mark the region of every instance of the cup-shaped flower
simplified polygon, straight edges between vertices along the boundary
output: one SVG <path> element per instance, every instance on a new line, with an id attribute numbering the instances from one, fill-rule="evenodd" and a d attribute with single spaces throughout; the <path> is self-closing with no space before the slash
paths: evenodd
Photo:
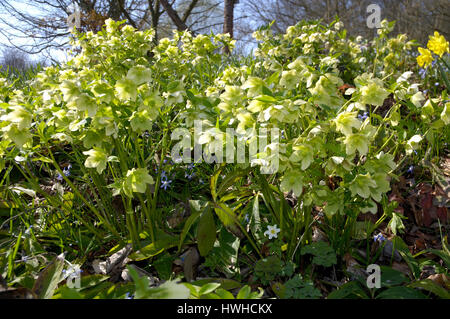
<path id="1" fill-rule="evenodd" d="M 413 151 L 418 149 L 421 141 L 422 141 L 423 137 L 419 135 L 415 135 L 409 139 L 406 145 L 406 152 L 409 156 Z"/>
<path id="2" fill-rule="evenodd" d="M 129 197 L 133 197 L 133 192 L 145 193 L 148 184 L 154 184 L 153 178 L 148 173 L 147 169 L 143 168 L 139 168 L 137 169 L 133 168 L 127 172 L 127 174 L 123 184 L 123 190 L 125 194 Z"/>
<path id="3" fill-rule="evenodd" d="M 301 195 L 303 190 L 303 186 L 302 175 L 299 171 L 292 170 L 285 172 L 285 173 L 282 179 L 280 186 L 281 191 L 285 192 L 289 192 L 292 191 L 297 197 Z"/>
<path id="4" fill-rule="evenodd" d="M 362 197 L 366 199 L 370 197 L 371 193 L 371 189 L 369 188 L 376 188 L 377 186 L 376 182 L 373 180 L 372 176 L 368 173 L 364 175 L 362 174 L 358 174 L 350 184 L 349 188 L 352 193 L 352 197 L 353 196 L 357 194 Z"/>
<path id="5" fill-rule="evenodd" d="M 11 112 L 1 117 L 0 118 L 1 121 L 8 121 L 17 125 L 17 128 L 20 130 L 30 129 L 30 128 L 32 121 L 32 115 L 27 109 L 22 106 L 14 106 L 14 110 Z"/>
<path id="6" fill-rule="evenodd" d="M 371 79 L 368 84 L 364 86 L 360 89 L 361 91 L 361 103 L 366 104 L 378 106 L 382 106 L 385 99 L 389 96 L 389 92 L 383 87 L 383 82 L 379 79 Z"/>
<path id="7" fill-rule="evenodd" d="M 133 81 L 128 78 L 125 78 L 118 80 L 115 85 L 115 88 L 117 93 L 117 97 L 121 100 L 123 101 L 131 99 L 132 101 L 136 100 L 137 92 L 137 85 Z"/>
<path id="8" fill-rule="evenodd" d="M 152 71 L 149 69 L 141 65 L 136 65 L 138 66 L 135 66 L 130 69 L 129 70 L 127 74 L 127 79 L 131 80 L 132 81 L 138 86 L 144 83 L 151 81 L 152 77 Z"/>
<path id="9" fill-rule="evenodd" d="M 133 130 L 134 131 L 140 133 L 147 130 L 151 131 L 153 122 L 152 121 L 152 115 L 146 110 L 140 110 L 142 111 L 138 111 L 134 112 L 130 118 L 130 123 Z"/>
<path id="10" fill-rule="evenodd" d="M 280 81 L 280 85 L 284 87 L 288 90 L 295 89 L 299 83 L 300 82 L 300 78 L 299 74 L 300 73 L 295 70 L 291 70 L 287 71 L 283 71 L 282 74 Z"/>
<path id="11" fill-rule="evenodd" d="M 357 112 L 343 112 L 339 114 L 335 120 L 336 125 L 336 129 L 341 132 L 346 136 L 352 134 L 352 128 L 359 129 L 361 125 L 361 123 L 357 118 Z"/>
<path id="12" fill-rule="evenodd" d="M 80 111 L 87 111 L 89 117 L 93 117 L 97 113 L 97 109 L 98 107 L 96 102 L 94 98 L 85 93 L 82 93 L 77 97 L 71 100 L 68 104 L 68 106 L 73 107 Z"/>
<path id="13" fill-rule="evenodd" d="M 308 168 L 313 160 L 314 151 L 312 147 L 310 145 L 304 144 L 302 145 L 297 145 L 293 146 L 294 151 L 290 157 L 289 158 L 290 161 L 295 162 L 301 162 L 301 169 L 304 170 Z"/>
<path id="14" fill-rule="evenodd" d="M 361 156 L 362 155 L 366 155 L 368 151 L 368 144 L 369 144 L 367 136 L 363 134 L 353 134 L 349 135 L 345 138 L 344 143 L 346 146 L 346 154 L 351 155 L 355 154 L 356 150 L 358 150 Z"/>
<path id="15" fill-rule="evenodd" d="M 85 166 L 89 168 L 96 168 L 97 171 L 100 175 L 106 167 L 106 165 L 108 160 L 108 156 L 106 152 L 102 149 L 95 147 L 94 148 L 88 151 L 83 152 L 83 154 L 88 155 L 88 157 L 85 162 Z"/>

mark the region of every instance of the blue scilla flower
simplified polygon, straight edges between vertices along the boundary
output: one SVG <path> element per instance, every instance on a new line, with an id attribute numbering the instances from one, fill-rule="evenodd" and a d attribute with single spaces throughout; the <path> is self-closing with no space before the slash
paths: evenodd
<path id="1" fill-rule="evenodd" d="M 57 173 L 56 178 L 58 181 L 62 182 L 63 180 L 63 178 L 61 174 L 59 173 Z"/>
<path id="2" fill-rule="evenodd" d="M 382 242 L 386 240 L 386 239 L 380 232 L 379 234 L 374 236 L 374 240 L 375 242 L 377 241 Z"/>
<path id="3" fill-rule="evenodd" d="M 185 177 L 189 179 L 187 180 L 193 180 L 191 179 L 195 176 L 195 172 L 189 171 L 191 172 L 185 172 Z"/>
<path id="4" fill-rule="evenodd" d="M 69 176 L 70 176 L 70 171 L 72 167 L 72 165 L 70 164 L 65 168 L 63 169 L 63 173 L 66 177 Z"/>
<path id="5" fill-rule="evenodd" d="M 427 71 L 426 69 L 422 69 L 422 67 L 419 71 L 419 74 L 422 79 L 424 79 L 426 75 Z"/>
<path id="6" fill-rule="evenodd" d="M 408 168 L 407 172 L 409 173 L 413 173 L 414 169 L 414 166 L 412 165 Z"/>
<path id="7" fill-rule="evenodd" d="M 369 113 L 368 112 L 364 112 L 363 115 L 359 114 L 358 117 L 359 119 L 363 121 L 368 118 Z"/>
<path id="8" fill-rule="evenodd" d="M 170 184 L 172 183 L 172 180 L 168 180 L 166 176 L 166 179 L 164 180 L 162 180 L 161 187 L 162 189 L 167 190 L 167 188 L 170 188 Z"/>

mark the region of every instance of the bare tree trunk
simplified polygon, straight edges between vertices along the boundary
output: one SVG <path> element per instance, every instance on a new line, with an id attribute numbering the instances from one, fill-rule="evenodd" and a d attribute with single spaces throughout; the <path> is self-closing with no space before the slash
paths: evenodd
<path id="1" fill-rule="evenodd" d="M 160 0 L 161 5 L 162 5 L 169 16 L 176 26 L 179 31 L 183 31 L 189 29 L 179 16 L 178 14 L 172 7 L 168 2 L 167 0 Z"/>
<path id="2" fill-rule="evenodd" d="M 235 0 L 225 0 L 224 9 L 224 22 L 223 33 L 228 33 L 232 39 L 233 37 L 233 20 L 234 8 Z M 227 54 L 231 53 L 227 45 L 224 49 L 225 53 Z"/>

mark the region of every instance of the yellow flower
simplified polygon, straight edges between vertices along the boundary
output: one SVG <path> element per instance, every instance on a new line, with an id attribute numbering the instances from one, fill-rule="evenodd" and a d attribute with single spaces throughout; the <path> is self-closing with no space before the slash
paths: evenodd
<path id="1" fill-rule="evenodd" d="M 420 54 L 417 58 L 417 62 L 420 67 L 424 67 L 425 64 L 425 68 L 429 66 L 433 61 L 433 58 L 431 53 L 429 50 L 419 47 L 418 49 L 421 55 Z"/>
<path id="2" fill-rule="evenodd" d="M 427 45 L 428 49 L 429 49 L 439 56 L 440 56 L 441 58 L 444 53 L 449 52 L 449 43 L 445 38 L 443 35 L 441 35 L 436 31 L 433 36 L 428 37 L 430 38 L 430 39 Z"/>

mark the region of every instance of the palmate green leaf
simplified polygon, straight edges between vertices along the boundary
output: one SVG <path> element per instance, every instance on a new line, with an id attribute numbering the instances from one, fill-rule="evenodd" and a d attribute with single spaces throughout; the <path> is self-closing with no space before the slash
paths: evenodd
<path id="1" fill-rule="evenodd" d="M 315 242 L 302 248 L 301 251 L 301 255 L 310 254 L 314 256 L 312 260 L 313 264 L 329 267 L 337 263 L 337 259 L 336 254 L 332 247 L 328 243 L 321 241 L 319 242 Z"/>
<path id="2" fill-rule="evenodd" d="M 216 227 L 213 214 L 212 213 L 211 208 L 208 206 L 206 206 L 199 219 L 199 223 L 197 231 L 197 243 L 199 251 L 201 256 L 206 256 L 210 252 L 214 245 L 216 238 Z"/>
<path id="3" fill-rule="evenodd" d="M 210 252 L 205 258 L 205 266 L 209 267 L 213 270 L 217 270 L 226 274 L 228 277 L 236 274 L 239 270 L 237 267 L 237 262 L 238 252 L 240 244 L 240 239 L 228 231 L 224 227 L 220 231 L 219 238 L 215 243 L 213 248 Z"/>

